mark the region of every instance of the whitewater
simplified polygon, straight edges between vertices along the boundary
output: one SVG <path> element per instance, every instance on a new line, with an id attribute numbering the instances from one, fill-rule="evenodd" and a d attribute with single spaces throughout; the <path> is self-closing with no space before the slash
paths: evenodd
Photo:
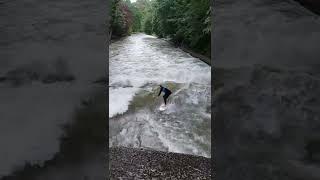
<path id="1" fill-rule="evenodd" d="M 109 70 L 109 142 L 110 146 L 121 146 L 141 148 L 148 148 L 156 150 L 190 154 L 208 157 L 211 157 L 211 67 L 200 60 L 173 46 L 166 41 L 155 37 L 143 34 L 135 34 L 113 43 L 110 45 Z M 169 103 L 166 111 L 159 111 L 159 107 L 163 101 L 162 96 L 158 96 L 160 83 L 174 92 L 169 98 Z"/>

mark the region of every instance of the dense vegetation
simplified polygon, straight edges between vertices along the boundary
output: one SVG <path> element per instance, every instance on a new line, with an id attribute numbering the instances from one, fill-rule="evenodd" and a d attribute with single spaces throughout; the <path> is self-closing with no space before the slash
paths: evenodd
<path id="1" fill-rule="evenodd" d="M 211 21 L 211 15 L 210 0 L 138 0 L 132 3 L 128 0 L 113 0 L 112 13 L 111 28 L 114 36 L 123 36 L 128 35 L 133 32 L 145 32 L 146 34 L 155 35 L 161 38 L 167 38 L 179 46 L 185 46 L 192 49 L 197 52 L 210 57 Z"/>

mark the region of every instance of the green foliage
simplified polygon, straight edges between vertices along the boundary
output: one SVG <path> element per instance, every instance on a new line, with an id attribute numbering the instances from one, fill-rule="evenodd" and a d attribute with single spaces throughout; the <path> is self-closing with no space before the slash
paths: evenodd
<path id="1" fill-rule="evenodd" d="M 140 11 L 134 6 L 132 6 L 132 10 L 134 15 L 133 28 L 132 26 L 133 32 L 139 32 L 141 29 L 141 23 L 142 15 Z"/>
<path id="2" fill-rule="evenodd" d="M 141 26 L 140 23 L 141 13 L 131 4 L 130 0 L 113 0 L 112 3 L 111 20 L 111 24 L 110 22 L 112 34 L 114 36 L 124 36 L 129 34 L 133 31 L 139 31 Z"/>
<path id="3" fill-rule="evenodd" d="M 153 17 L 149 16 L 145 19 L 143 29 L 145 33 L 151 35 L 153 33 L 152 26 L 152 18 Z"/>
<path id="4" fill-rule="evenodd" d="M 153 25 L 154 33 L 160 37 L 164 37 L 171 38 L 173 42 L 187 46 L 203 54 L 210 56 L 211 23 L 211 15 L 210 0 L 155 0 L 154 11 L 154 20 Z"/>
<path id="5" fill-rule="evenodd" d="M 112 15 L 112 29 L 116 34 L 123 35 L 127 35 L 132 32 L 138 32 L 142 31 L 149 35 L 154 34 L 161 38 L 170 38 L 175 44 L 186 46 L 197 52 L 210 57 L 211 45 L 211 14 L 212 10 L 210 6 L 210 0 L 138 0 L 134 3 L 132 3 L 128 0 L 114 0 Z"/>
<path id="6" fill-rule="evenodd" d="M 125 31 L 124 15 L 121 11 L 120 6 L 120 0 L 113 0 L 112 4 L 112 8 L 111 23 L 111 28 L 113 35 L 120 36 L 124 34 L 125 34 L 126 30 Z"/>

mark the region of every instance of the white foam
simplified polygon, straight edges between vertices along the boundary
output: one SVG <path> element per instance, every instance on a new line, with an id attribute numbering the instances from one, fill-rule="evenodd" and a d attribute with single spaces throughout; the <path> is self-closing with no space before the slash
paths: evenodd
<path id="1" fill-rule="evenodd" d="M 132 99 L 137 91 L 138 91 L 138 88 L 125 88 L 119 87 L 121 88 L 115 88 L 109 89 L 109 118 L 110 118 L 118 114 L 120 114 L 126 112 L 128 109 L 129 104 Z"/>
<path id="2" fill-rule="evenodd" d="M 210 84 L 211 78 L 210 66 L 209 66 L 197 59 L 192 57 L 186 56 L 187 54 L 179 49 L 169 46 L 167 42 L 163 41 L 152 36 L 141 34 L 135 34 L 123 40 L 123 42 L 118 42 L 110 45 L 110 50 L 109 77 L 110 85 L 129 85 L 133 87 L 126 89 L 127 88 L 110 89 L 109 113 L 109 117 L 112 117 L 117 114 L 127 111 L 129 103 L 139 88 L 145 84 L 151 82 L 161 84 L 167 81 L 172 81 L 178 83 L 186 83 L 195 82 L 199 83 Z M 151 43 L 157 43 L 154 45 Z"/>
<path id="3" fill-rule="evenodd" d="M 210 66 L 178 49 L 171 46 L 166 42 L 151 36 L 140 34 L 129 36 L 121 42 L 113 43 L 110 48 L 110 76 L 109 74 L 110 86 L 109 117 L 123 113 L 128 110 L 129 105 L 135 95 L 140 90 L 150 90 L 146 84 L 161 84 L 167 81 L 185 84 L 181 88 L 172 94 L 164 111 L 155 110 L 151 111 L 147 108 L 119 118 L 115 120 L 122 130 L 110 137 L 109 141 L 111 146 L 116 145 L 131 147 L 147 147 L 159 150 L 167 150 L 171 152 L 184 153 L 210 157 L 210 153 L 198 143 L 199 139 L 193 139 L 188 132 L 196 121 L 198 124 L 201 119 L 197 118 L 192 118 L 193 113 L 204 112 L 210 98 L 211 78 Z M 210 145 L 210 140 L 205 143 Z"/>

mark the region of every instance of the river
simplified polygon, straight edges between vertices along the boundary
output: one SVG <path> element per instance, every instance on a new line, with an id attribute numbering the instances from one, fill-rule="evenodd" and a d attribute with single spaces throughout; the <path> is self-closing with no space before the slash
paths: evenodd
<path id="1" fill-rule="evenodd" d="M 141 34 L 134 34 L 110 45 L 109 70 L 109 145 L 112 146 L 138 147 L 164 151 L 189 154 L 207 157 L 211 157 L 211 67 L 205 63 L 178 48 L 176 48 L 166 41 L 158 38 L 140 33 Z M 165 111 L 160 111 L 159 107 L 163 102 L 162 95 L 158 97 L 159 89 L 160 84 L 171 89 L 173 93 L 168 100 L 169 102 Z"/>

